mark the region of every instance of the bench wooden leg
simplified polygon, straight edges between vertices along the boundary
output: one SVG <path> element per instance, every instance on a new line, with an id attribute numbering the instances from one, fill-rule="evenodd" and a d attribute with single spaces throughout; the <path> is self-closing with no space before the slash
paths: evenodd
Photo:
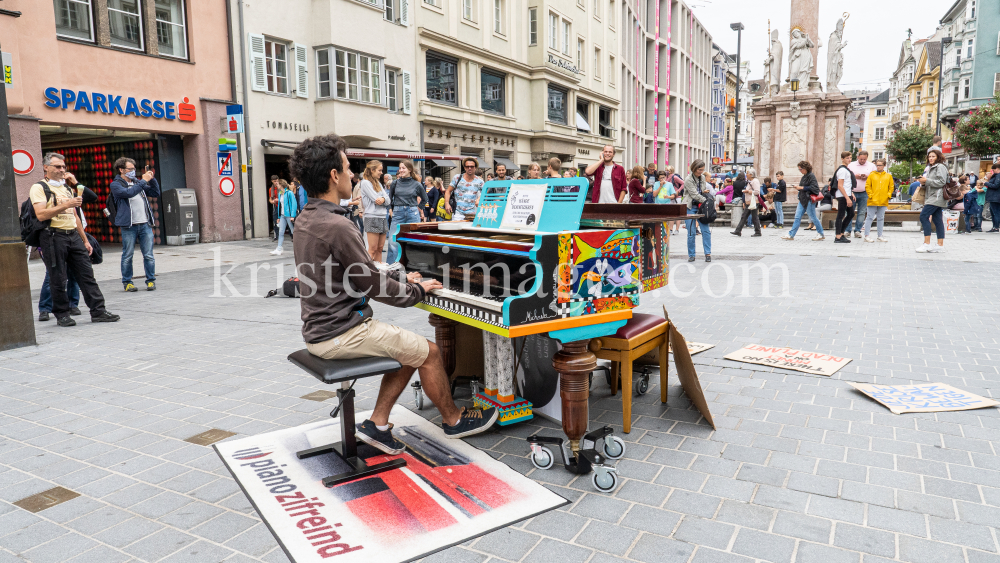
<path id="1" fill-rule="evenodd" d="M 631 416 L 632 396 L 633 392 L 632 385 L 632 362 L 630 357 L 627 361 L 620 362 L 622 379 L 621 383 L 623 414 L 623 429 L 624 433 L 629 433 L 631 429 Z"/>
<path id="2" fill-rule="evenodd" d="M 667 398 L 668 368 L 669 368 L 668 355 L 668 344 L 669 340 L 665 334 L 663 337 L 663 341 L 660 346 L 660 377 L 661 399 L 661 403 L 667 403 Z"/>
<path id="3" fill-rule="evenodd" d="M 616 395 L 618 391 L 619 382 L 620 366 L 620 362 L 612 361 L 610 370 L 611 384 L 611 390 L 612 396 Z"/>

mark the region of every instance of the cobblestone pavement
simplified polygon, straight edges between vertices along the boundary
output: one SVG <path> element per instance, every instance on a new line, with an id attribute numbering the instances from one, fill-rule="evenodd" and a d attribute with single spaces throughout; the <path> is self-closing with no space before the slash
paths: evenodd
<path id="1" fill-rule="evenodd" d="M 990 397 L 1000 397 L 996 286 L 1000 237 L 985 233 L 949 238 L 947 255 L 914 254 L 918 233 L 890 230 L 890 244 L 777 241 L 782 231 L 766 230 L 764 238 L 737 238 L 717 227 L 714 264 L 671 262 L 679 290 L 643 296 L 641 311 L 657 313 L 664 304 L 687 339 L 717 346 L 693 357 L 718 427 L 714 432 L 685 399 L 675 377 L 669 380 L 669 402 L 661 406 L 655 375 L 648 395 L 633 398 L 634 423 L 618 470 L 623 483 L 613 495 L 597 494 L 586 477 L 576 478 L 558 467 L 543 472 L 530 466 L 524 437 L 540 429 L 556 435 L 556 425 L 538 420 L 474 437 L 470 442 L 571 500 L 572 504 L 429 557 L 426 561 L 568 561 L 876 563 L 998 563 L 1000 516 L 1000 412 L 996 409 L 896 416 L 849 388 L 847 381 L 890 383 L 940 381 Z M 282 562 L 287 560 L 211 449 L 182 441 L 211 427 L 248 435 L 321 420 L 333 406 L 299 398 L 318 387 L 284 357 L 302 346 L 297 299 L 234 297 L 223 282 L 216 298 L 211 261 L 196 269 L 179 263 L 212 256 L 211 244 L 182 249 L 158 248 L 171 257 L 160 259 L 157 292 L 119 293 L 113 251 L 105 256 L 112 266 L 102 278 L 109 309 L 124 316 L 120 323 L 60 329 L 53 322 L 37 323 L 39 347 L 0 352 L 0 563 L 65 561 Z M 748 342 L 841 354 L 854 360 L 831 379 L 722 360 L 722 356 Z M 598 376 L 591 397 L 591 423 L 621 426 L 621 402 Z M 32 515 L 11 503 L 55 486 L 67 487 L 82 496 Z M 377 307 L 375 315 L 428 336 L 432 334 L 424 312 Z M 270 242 L 223 244 L 222 258 L 235 264 L 266 255 Z M 237 291 L 248 294 L 251 274 L 244 264 L 227 276 Z M 373 406 L 376 381 L 358 382 L 360 409 Z M 275 270 L 258 269 L 258 295 L 275 286 Z M 290 264 L 290 255 L 260 265 Z M 404 393 L 400 402 L 413 409 L 412 394 Z M 674 253 L 684 254 L 682 241 L 674 238 Z M 729 271 L 734 291 L 724 296 Z M 770 267 L 766 285 L 758 266 Z M 433 407 L 418 412 L 434 420 Z M 781 265 L 789 272 L 783 289 Z"/>

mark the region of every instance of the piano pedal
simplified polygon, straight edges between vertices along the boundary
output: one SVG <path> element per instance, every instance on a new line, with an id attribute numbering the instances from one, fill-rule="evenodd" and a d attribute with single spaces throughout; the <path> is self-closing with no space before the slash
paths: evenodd
<path id="1" fill-rule="evenodd" d="M 624 456 L 625 446 L 623 439 L 613 435 L 613 430 L 609 425 L 599 429 L 586 434 L 581 440 L 579 453 L 574 456 L 569 446 L 569 441 L 564 438 L 551 437 L 535 435 L 529 436 L 527 440 L 531 448 L 531 462 L 537 468 L 547 470 L 553 466 L 555 459 L 552 451 L 547 445 L 555 446 L 560 452 L 564 466 L 569 472 L 582 475 L 592 472 L 592 485 L 600 492 L 612 492 L 617 488 L 618 480 L 616 467 L 605 462 L 619 459 Z M 598 440 L 602 442 L 599 452 L 597 447 Z"/>

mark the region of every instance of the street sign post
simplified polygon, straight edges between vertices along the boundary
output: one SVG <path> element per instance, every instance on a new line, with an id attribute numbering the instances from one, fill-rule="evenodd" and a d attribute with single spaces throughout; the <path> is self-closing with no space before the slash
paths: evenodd
<path id="1" fill-rule="evenodd" d="M 232 177 L 233 173 L 233 164 L 232 153 L 228 152 L 217 152 L 218 166 L 218 176 Z"/>

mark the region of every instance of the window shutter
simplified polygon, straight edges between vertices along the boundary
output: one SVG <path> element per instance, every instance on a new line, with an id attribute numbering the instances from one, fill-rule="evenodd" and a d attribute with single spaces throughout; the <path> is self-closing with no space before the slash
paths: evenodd
<path id="1" fill-rule="evenodd" d="M 1000 56 L 1000 33 L 998 33 L 997 48 L 997 55 Z"/>
<path id="2" fill-rule="evenodd" d="M 265 43 L 263 34 L 248 34 L 250 66 L 249 71 L 251 75 L 250 83 L 252 91 L 260 91 L 265 92 L 267 89 L 265 71 Z"/>
<path id="3" fill-rule="evenodd" d="M 307 46 L 296 43 L 293 46 L 297 84 L 296 85 L 296 96 L 302 98 L 308 98 L 308 75 Z"/>
<path id="4" fill-rule="evenodd" d="M 1000 73 L 995 73 L 994 91 L 994 95 L 995 95 L 1000 92 Z"/>
<path id="5" fill-rule="evenodd" d="M 411 114 L 411 74 L 407 71 L 401 71 L 402 79 L 402 101 L 401 105 L 403 113 L 408 115 Z"/>
<path id="6" fill-rule="evenodd" d="M 400 0 L 400 20 L 401 24 L 405 26 L 409 26 L 409 0 Z"/>

